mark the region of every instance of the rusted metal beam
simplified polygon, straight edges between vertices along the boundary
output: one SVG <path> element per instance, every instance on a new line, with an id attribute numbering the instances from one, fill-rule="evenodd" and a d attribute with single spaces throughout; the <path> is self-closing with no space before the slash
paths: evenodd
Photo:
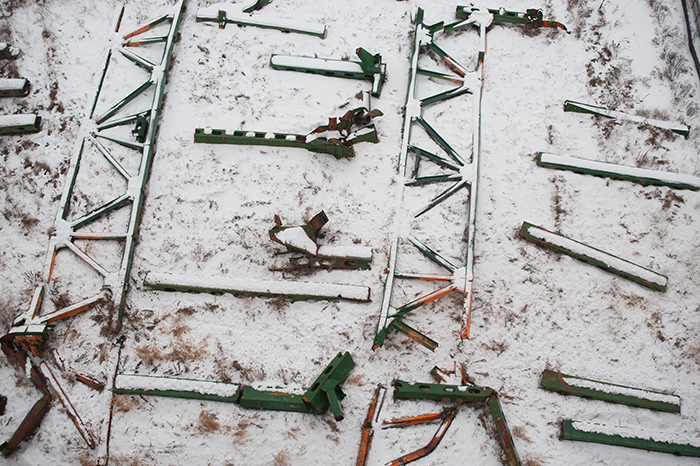
<path id="1" fill-rule="evenodd" d="M 374 433 L 373 425 L 376 417 L 377 417 L 383 401 L 383 396 L 386 392 L 386 390 L 381 384 L 376 387 L 365 421 L 364 420 L 362 427 L 362 435 L 357 459 L 356 466 L 365 466 L 367 461 L 372 440 Z"/>

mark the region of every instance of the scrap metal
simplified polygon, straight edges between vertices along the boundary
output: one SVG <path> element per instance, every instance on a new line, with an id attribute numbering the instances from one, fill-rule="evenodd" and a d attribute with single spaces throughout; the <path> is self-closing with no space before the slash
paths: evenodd
<path id="1" fill-rule="evenodd" d="M 229 132 L 223 129 L 201 128 L 196 128 L 194 132 L 194 143 L 201 143 L 247 145 L 261 145 L 275 147 L 284 147 L 301 148 L 314 152 L 331 154 L 337 158 L 347 158 L 354 157 L 354 144 L 361 142 L 377 143 L 379 139 L 372 120 L 384 114 L 378 109 L 369 110 L 363 106 L 349 111 L 342 116 L 330 118 L 328 125 L 321 125 L 305 135 L 298 134 L 237 130 Z"/>
<path id="2" fill-rule="evenodd" d="M 652 270 L 613 255 L 609 253 L 545 229 L 524 221 L 519 233 L 521 238 L 538 245 L 566 254 L 607 271 L 631 280 L 644 286 L 657 291 L 665 291 L 669 278 Z"/>
<path id="3" fill-rule="evenodd" d="M 114 392 L 118 394 L 126 394 L 149 395 L 234 403 L 246 408 L 321 414 L 330 408 L 336 420 L 341 421 L 344 416 L 340 402 L 345 396 L 340 387 L 356 364 L 348 352 L 337 354 L 307 390 L 302 394 L 292 394 L 279 390 L 260 390 L 240 384 L 198 380 L 181 378 L 132 374 L 118 374 L 115 380 Z"/>
<path id="4" fill-rule="evenodd" d="M 337 268 L 342 269 L 369 269 L 372 258 L 372 248 L 358 247 L 346 247 L 318 246 L 317 241 L 318 231 L 328 222 L 328 218 L 323 210 L 310 220 L 307 224 L 298 226 L 283 226 L 279 217 L 275 214 L 275 226 L 269 230 L 269 235 L 272 240 L 286 247 L 288 252 L 297 255 L 291 258 L 292 266 L 320 266 L 330 270 Z"/>
<path id="5" fill-rule="evenodd" d="M 393 396 L 397 399 L 452 401 L 459 403 L 477 402 L 486 404 L 496 427 L 496 434 L 505 456 L 507 466 L 519 466 L 521 463 L 513 441 L 512 435 L 503 412 L 497 392 L 491 388 L 472 385 L 454 385 L 423 383 L 410 383 L 398 380 L 394 384 L 395 390 Z"/>
<path id="6" fill-rule="evenodd" d="M 452 275 L 435 277 L 431 274 L 404 274 L 397 271 L 397 257 L 403 234 L 399 232 L 406 221 L 397 217 L 397 233 L 390 247 L 383 299 L 372 349 L 382 346 L 388 330 L 397 329 L 432 350 L 437 346 L 436 342 L 406 324 L 402 319 L 410 311 L 456 291 L 464 295 L 464 305 L 461 314 L 460 339 L 469 338 L 470 334 L 474 271 L 474 256 L 477 196 L 481 150 L 481 106 L 483 90 L 483 76 L 487 29 L 494 23 L 509 23 L 524 24 L 526 28 L 545 27 L 565 28 L 557 22 L 543 21 L 540 10 L 529 10 L 524 13 L 479 8 L 471 5 L 457 7 L 457 21 L 446 25 L 442 22 L 427 25 L 424 21 L 424 10 L 419 8 L 415 20 L 414 38 L 399 161 L 399 172 L 408 179 L 400 189 L 399 202 L 404 203 L 405 187 L 446 182 L 451 185 L 431 200 L 414 214 L 413 219 L 421 216 L 458 192 L 468 188 L 469 198 L 465 265 L 457 267 L 414 238 L 408 238 L 430 259 L 447 269 Z M 472 95 L 472 125 L 470 155 L 465 157 L 455 149 L 424 116 L 424 109 L 433 104 L 466 94 Z M 475 27 L 479 34 L 478 57 L 475 69 L 471 71 L 439 46 L 434 39 L 440 30 L 446 33 Z M 391 305 L 394 283 L 396 278 L 422 279 L 449 282 L 446 286 L 399 307 Z M 417 76 L 424 76 L 457 84 L 448 90 L 422 98 L 417 97 Z M 412 143 L 412 131 L 418 125 L 447 155 L 439 155 Z M 452 70 L 448 73 L 424 68 L 419 65 L 419 57 L 422 51 L 427 51 L 441 60 Z M 421 163 L 424 159 L 443 169 L 446 173 L 435 175 L 421 175 Z M 414 159 L 409 164 L 409 153 Z"/>
<path id="7" fill-rule="evenodd" d="M 48 339 L 53 324 L 103 303 L 118 310 L 118 320 L 121 321 L 145 190 L 150 169 L 167 74 L 186 0 L 178 0 L 170 12 L 160 17 L 167 30 L 160 60 L 151 61 L 121 45 L 115 47 L 125 58 L 149 72 L 149 77 L 139 86 L 99 115 L 94 115 L 113 53 L 112 45 L 107 48 L 103 69 L 88 119 L 81 127 L 76 151 L 71 161 L 54 225 L 50 234 L 48 251 L 40 284 L 35 287 L 29 308 L 15 319 L 10 330 L 1 339 L 3 352 L 23 370 L 27 368 L 31 380 L 44 395 L 33 407 L 10 440 L 0 447 L 4 456 L 16 450 L 23 439 L 38 427 L 50 404 L 47 377 L 88 446 L 94 448 L 96 441 L 80 418 L 52 372 L 45 363 L 38 367 L 31 358 L 39 359 L 41 346 Z M 109 201 L 96 200 L 99 207 L 87 212 L 80 211 L 70 220 L 71 202 L 81 163 L 85 161 L 88 146 L 92 147 L 100 160 L 104 158 L 116 171 L 126 185 L 125 191 Z M 45 292 L 59 287 L 58 293 L 64 292 L 54 279 L 58 251 L 68 251 L 94 271 L 102 280 L 102 289 L 67 305 L 48 310 L 44 305 Z M 103 241 L 117 242 L 121 247 L 121 256 L 116 270 L 107 267 L 77 245 L 78 241 L 98 242 Z M 13 115 L 0 117 L 0 134 L 10 131 L 39 131 L 41 118 L 36 115 Z M 121 208 L 129 208 L 128 224 L 123 231 L 96 231 L 88 226 Z M 105 141 L 111 141 L 137 152 L 140 156 L 136 171 L 129 171 L 115 158 Z M 141 121 L 143 136 L 135 141 L 110 135 L 107 129 L 131 124 Z M 144 99 L 150 102 L 150 107 L 126 116 L 120 115 L 128 104 L 152 89 L 151 94 Z M 114 34 L 118 34 L 124 10 L 122 6 L 115 20 Z M 154 22 L 125 36 L 125 40 L 151 28 Z M 108 440 L 101 443 L 101 459 L 108 457 Z M 74 298 L 82 292 L 66 290 L 64 294 Z M 73 271 L 75 283 L 82 284 L 83 277 Z M 111 419 L 107 424 L 107 436 Z"/>
<path id="8" fill-rule="evenodd" d="M 383 84 L 386 78 L 386 64 L 382 62 L 381 54 L 372 54 L 361 47 L 355 50 L 360 60 L 358 61 L 297 56 L 273 54 L 270 59 L 270 64 L 273 69 L 295 71 L 320 75 L 354 79 L 368 80 L 372 82 L 371 94 L 376 97 L 380 96 Z"/>
<path id="9" fill-rule="evenodd" d="M 40 131 L 42 121 L 41 117 L 35 114 L 14 114 L 12 115 L 0 115 L 0 135 L 28 133 L 34 133 Z"/>
<path id="10" fill-rule="evenodd" d="M 578 173 L 636 182 L 646 185 L 660 185 L 678 189 L 700 190 L 700 178 L 696 176 L 621 165 L 576 157 L 540 152 L 537 161 L 538 165 L 542 167 L 572 171 Z"/>
<path id="11" fill-rule="evenodd" d="M 374 433 L 373 425 L 379 414 L 386 392 L 386 390 L 383 385 L 379 384 L 375 390 L 366 418 L 362 426 L 362 435 L 357 459 L 356 466 L 365 466 L 367 461 L 372 440 Z"/>
<path id="12" fill-rule="evenodd" d="M 30 82 L 25 78 L 0 78 L 0 97 L 23 97 L 28 95 L 30 90 Z"/>
<path id="13" fill-rule="evenodd" d="M 668 130 L 685 137 L 689 136 L 690 127 L 686 125 L 663 120 L 643 117 L 609 109 L 599 106 L 567 100 L 564 103 L 564 112 L 570 112 L 583 113 L 601 116 L 612 120 L 623 121 L 628 121 L 657 127 Z"/>
<path id="14" fill-rule="evenodd" d="M 84 125 L 76 153 L 71 162 L 52 233 L 49 239 L 49 246 L 41 283 L 36 287 L 29 309 L 16 318 L 9 334 L 26 343 L 22 335 L 32 335 L 30 349 L 35 355 L 46 334 L 41 328 L 48 329 L 51 324 L 90 309 L 100 303 L 110 304 L 119 310 L 120 321 L 126 294 L 138 227 L 140 223 L 145 186 L 149 175 L 166 79 L 179 26 L 186 0 L 179 0 L 170 13 L 160 16 L 157 23 L 168 27 L 161 60 L 154 63 L 122 45 L 116 48 L 125 58 L 150 72 L 149 77 L 126 96 L 111 105 L 99 115 L 93 115 L 100 95 L 113 51 L 111 47 L 107 49 L 105 63 L 90 114 L 91 123 Z M 125 191 L 88 212 L 84 212 L 69 220 L 69 212 L 78 173 L 88 146 L 95 149 L 98 158 L 104 158 L 126 183 Z M 99 291 L 67 306 L 46 312 L 42 306 L 45 290 L 50 289 L 58 252 L 62 250 L 69 251 L 102 277 L 103 285 Z M 122 253 L 117 270 L 111 270 L 75 243 L 82 240 L 118 242 L 122 247 Z M 128 226 L 122 231 L 90 231 L 89 225 L 122 208 L 130 208 Z M 138 152 L 140 156 L 137 172 L 129 172 L 114 156 L 104 141 L 111 141 Z M 141 142 L 113 136 L 105 131 L 110 128 L 134 124 L 138 121 L 148 122 Z M 149 108 L 124 116 L 118 115 L 126 105 L 150 89 L 154 91 Z M 125 35 L 124 39 L 131 38 L 149 29 L 155 24 L 152 20 L 147 26 Z M 92 133 L 86 135 L 86 125 L 92 127 Z M 122 19 L 123 7 L 117 23 Z"/>
<path id="15" fill-rule="evenodd" d="M 196 17 L 197 22 L 214 22 L 218 24 L 219 28 L 224 29 L 227 23 L 232 23 L 241 26 L 254 26 L 263 28 L 276 29 L 285 32 L 293 32 L 306 34 L 324 38 L 326 33 L 326 26 L 319 26 L 314 24 L 285 19 L 276 18 L 268 15 L 254 14 L 254 12 L 271 3 L 271 0 L 252 0 L 241 4 L 227 3 L 219 3 L 198 9 Z"/>
<path id="16" fill-rule="evenodd" d="M 412 462 L 429 454 L 437 447 L 449 428 L 457 413 L 457 407 L 453 407 L 453 408 L 446 410 L 441 423 L 436 432 L 427 445 L 412 452 L 404 455 L 386 464 L 389 466 L 400 466 Z M 414 424 L 405 424 L 409 426 Z"/>
<path id="17" fill-rule="evenodd" d="M 150 272 L 144 281 L 144 285 L 152 289 L 171 292 L 206 293 L 217 295 L 228 293 L 239 296 L 275 297 L 282 296 L 294 301 L 309 300 L 347 300 L 361 302 L 370 302 L 370 288 L 365 286 L 325 283 L 263 280 L 254 280 L 246 278 L 230 278 L 224 279 L 211 277 L 199 278 L 183 275 Z"/>
<path id="18" fill-rule="evenodd" d="M 0 59 L 15 59 L 19 57 L 21 53 L 21 49 L 20 49 L 5 42 L 0 42 Z"/>
<path id="19" fill-rule="evenodd" d="M 544 389 L 565 394 L 578 396 L 666 412 L 680 413 L 680 397 L 656 391 L 632 387 L 573 376 L 550 370 L 544 370 L 540 386 Z"/>
<path id="20" fill-rule="evenodd" d="M 619 446 L 674 454 L 679 456 L 700 457 L 700 447 L 695 445 L 655 440 L 659 437 L 656 433 L 649 433 L 645 435 L 636 427 L 611 427 L 601 424 L 570 420 L 562 420 L 561 440 L 569 440 Z M 609 433 L 617 431 L 621 434 Z"/>
<path id="21" fill-rule="evenodd" d="M 42 395 L 40 399 L 35 402 L 8 441 L 0 444 L 0 452 L 5 457 L 7 457 L 18 449 L 22 441 L 27 439 L 39 426 L 43 418 L 50 407 L 51 396 L 46 379 L 36 365 L 24 350 L 13 337 L 7 335 L 0 338 L 0 347 L 10 362 L 14 364 L 20 371 L 25 372 L 33 385 L 39 390 Z"/>

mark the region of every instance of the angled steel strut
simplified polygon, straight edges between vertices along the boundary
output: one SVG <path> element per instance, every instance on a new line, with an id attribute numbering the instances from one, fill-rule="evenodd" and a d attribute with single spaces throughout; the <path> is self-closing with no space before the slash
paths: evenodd
<path id="1" fill-rule="evenodd" d="M 330 270 L 335 268 L 350 269 L 369 269 L 372 258 L 372 248 L 354 246 L 350 247 L 318 246 L 317 241 L 318 231 L 329 221 L 324 211 L 321 211 L 306 224 L 299 226 L 283 226 L 279 217 L 275 214 L 275 226 L 269 230 L 270 239 L 286 247 L 288 252 L 296 254 L 291 260 L 292 266 L 304 265 L 324 267 Z M 304 257 L 298 257 L 299 253 Z"/>
<path id="2" fill-rule="evenodd" d="M 486 51 L 486 31 L 494 23 L 509 23 L 524 24 L 526 28 L 545 27 L 565 28 L 558 23 L 543 21 L 541 10 L 532 10 L 522 13 L 503 10 L 486 10 L 469 5 L 457 7 L 458 21 L 445 25 L 442 21 L 431 25 L 424 23 L 424 11 L 419 8 L 416 17 L 416 23 L 399 163 L 399 170 L 407 179 L 405 186 L 417 186 L 433 183 L 451 183 L 448 187 L 415 213 L 414 218 L 419 217 L 463 189 L 469 189 L 469 204 L 467 222 L 467 252 L 464 266 L 456 266 L 414 238 L 409 238 L 425 255 L 449 271 L 451 275 L 437 277 L 431 274 L 405 274 L 397 271 L 397 255 L 402 236 L 399 232 L 391 245 L 383 298 L 373 348 L 382 347 L 387 331 L 392 328 L 401 331 L 433 351 L 438 343 L 406 325 L 402 318 L 412 310 L 458 290 L 465 296 L 461 319 L 460 338 L 469 338 L 474 274 L 474 244 L 475 240 L 478 172 L 481 149 L 481 108 L 484 59 Z M 468 157 L 459 153 L 424 116 L 423 111 L 427 106 L 465 94 L 473 94 L 471 153 Z M 435 43 L 435 35 L 440 31 L 448 32 L 477 27 L 480 38 L 476 68 L 471 72 Z M 446 286 L 399 307 L 391 305 L 395 278 L 423 279 L 450 282 Z M 455 83 L 454 88 L 420 99 L 416 91 L 418 75 Z M 439 155 L 411 143 L 412 129 L 420 126 L 446 155 Z M 419 67 L 419 54 L 425 50 L 430 51 L 451 69 L 451 74 Z M 425 176 L 420 174 L 422 161 L 429 161 L 444 170 L 443 174 Z M 403 201 L 406 188 L 401 187 L 399 198 Z"/>

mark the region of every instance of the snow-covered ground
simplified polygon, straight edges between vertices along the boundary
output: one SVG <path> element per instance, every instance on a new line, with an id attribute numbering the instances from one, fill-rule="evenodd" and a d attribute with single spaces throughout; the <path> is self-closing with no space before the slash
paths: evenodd
<path id="1" fill-rule="evenodd" d="M 587 176 L 537 166 L 539 151 L 574 155 L 589 159 L 700 176 L 700 85 L 689 55 L 680 1 L 546 0 L 540 4 L 519 0 L 481 6 L 522 11 L 532 7 L 567 25 L 571 32 L 495 24 L 488 32 L 483 86 L 481 174 L 478 189 L 474 293 L 471 340 L 458 339 L 462 297 L 457 292 L 412 312 L 405 321 L 440 343 L 434 353 L 393 331 L 379 349 L 371 350 L 383 290 L 384 272 L 401 209 L 415 212 L 446 186 L 407 187 L 404 203 L 397 202 L 403 177 L 397 170 L 416 10 L 423 6 L 427 23 L 454 21 L 457 3 L 441 0 L 370 1 L 276 0 L 258 13 L 327 26 L 326 38 L 258 28 L 195 22 L 196 10 L 211 3 L 189 1 L 174 51 L 121 331 L 113 332 L 114 310 L 99 307 L 57 323 L 42 356 L 56 366 L 73 405 L 99 441 L 95 451 L 88 448 L 57 399 L 35 435 L 4 461 L 8 464 L 125 464 L 354 465 L 364 419 L 377 383 L 390 386 L 394 379 L 429 382 L 434 365 L 446 370 L 463 364 L 474 383 L 497 390 L 524 465 L 692 465 L 697 459 L 558 439 L 561 418 L 637 428 L 700 447 L 700 193 Z M 0 39 L 23 49 L 20 59 L 0 62 L 3 77 L 27 77 L 33 85 L 29 97 L 0 99 L 1 113 L 37 112 L 44 119 L 41 133 L 1 137 L 0 322 L 4 334 L 14 316 L 26 310 L 41 272 L 66 173 L 99 80 L 103 53 L 119 1 L 9 0 L 0 5 Z M 354 159 L 342 159 L 298 149 L 193 144 L 195 126 L 304 134 L 362 103 L 355 95 L 370 88 L 369 82 L 274 70 L 268 65 L 271 54 L 354 59 L 358 46 L 383 56 L 388 76 L 380 98 L 371 100 L 385 115 L 377 121 L 379 144 L 358 143 Z M 322 415 L 246 410 L 235 404 L 102 393 L 74 381 L 75 374 L 88 374 L 105 383 L 114 376 L 119 335 L 126 336 L 118 372 L 281 387 L 292 393 L 309 386 L 338 351 L 349 351 L 356 365 L 343 387 L 345 420 L 336 423 L 330 411 Z M 142 285 L 149 273 L 255 280 L 294 280 L 370 286 L 372 302 L 303 302 L 153 291 Z M 319 245 L 372 247 L 371 271 L 325 270 L 298 277 L 278 271 L 287 261 L 267 235 L 277 213 L 285 224 L 301 225 L 322 209 L 330 217 Z M 681 398 L 681 414 L 668 414 L 561 395 L 538 388 L 545 367 L 591 379 L 671 393 Z M 522 240 L 517 232 L 525 220 L 668 276 L 666 292 L 656 291 Z M 436 451 L 415 464 L 501 464 L 501 452 L 486 408 L 463 406 Z M 412 234 L 456 264 L 464 264 L 469 191 L 463 190 L 410 224 Z M 465 95 L 432 106 L 425 115 L 460 154 L 470 154 L 473 96 Z M 0 417 L 0 441 L 7 441 L 39 394 L 4 357 L 0 359 L 0 394 L 9 397 L 5 414 Z M 376 430 L 367 465 L 380 465 L 425 445 L 438 425 Z M 663 130 L 562 111 L 567 99 L 690 126 L 687 139 Z M 86 165 L 75 202 L 76 210 L 124 188 L 110 181 L 105 167 Z M 462 63 L 476 65 L 477 33 L 436 33 L 436 42 Z M 121 30 L 128 31 L 162 12 L 172 2 L 128 0 Z M 390 389 L 379 420 L 440 411 L 440 402 L 392 400 Z M 398 256 L 402 271 L 443 272 L 406 241 Z M 55 294 L 80 292 L 82 264 L 57 270 Z M 397 306 L 434 289 L 436 282 L 403 281 L 394 292 Z M 105 91 L 119 97 L 142 78 L 132 68 L 111 76 Z M 421 96 L 450 88 L 421 76 L 418 86 Z M 421 60 L 428 68 L 448 71 L 424 53 Z M 438 147 L 417 131 L 421 147 Z"/>

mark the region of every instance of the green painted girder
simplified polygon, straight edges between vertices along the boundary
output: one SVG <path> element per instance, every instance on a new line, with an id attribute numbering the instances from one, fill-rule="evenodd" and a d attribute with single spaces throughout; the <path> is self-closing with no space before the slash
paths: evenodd
<path id="1" fill-rule="evenodd" d="M 379 97 L 386 77 L 386 64 L 382 62 L 381 54 L 372 54 L 361 47 L 355 50 L 360 60 L 358 61 L 307 57 L 273 54 L 270 59 L 270 64 L 272 68 L 279 70 L 295 71 L 344 78 L 368 80 L 372 82 L 372 95 Z"/>
<path id="2" fill-rule="evenodd" d="M 268 0 L 251 0 L 241 4 L 225 3 L 214 4 L 207 7 L 198 9 L 196 17 L 197 22 L 213 22 L 218 23 L 220 29 L 225 28 L 226 24 L 231 23 L 243 26 L 252 26 L 289 32 L 301 33 L 324 38 L 326 34 L 326 27 L 292 20 L 278 18 L 267 15 L 257 14 L 252 14 L 271 2 Z"/>
<path id="3" fill-rule="evenodd" d="M 538 245 L 544 246 L 557 252 L 564 253 L 582 261 L 623 277 L 657 291 L 665 291 L 668 278 L 652 270 L 613 255 L 609 253 L 534 225 L 524 221 L 520 231 L 521 238 Z"/>
<path id="4" fill-rule="evenodd" d="M 327 283 L 297 282 L 280 280 L 258 280 L 250 277 L 236 278 L 219 278 L 211 277 L 199 278 L 186 275 L 179 275 L 167 273 L 157 273 L 151 272 L 144 281 L 144 285 L 155 290 L 171 292 L 198 293 L 208 293 L 214 295 L 229 293 L 235 296 L 248 297 L 275 297 L 282 296 L 294 301 L 317 300 L 345 300 L 361 302 L 370 302 L 370 287 Z"/>
<path id="5" fill-rule="evenodd" d="M 302 400 L 302 395 L 286 393 L 282 391 L 265 391 L 255 389 L 249 386 L 242 387 L 239 403 L 241 407 L 251 409 L 257 409 L 306 413 L 312 413 L 311 408 Z"/>
<path id="6" fill-rule="evenodd" d="M 637 182 L 643 185 L 660 185 L 678 189 L 700 190 L 700 178 L 695 176 L 627 166 L 576 157 L 540 152 L 537 161 L 538 165 L 547 168 L 567 170 L 578 173 L 628 181 Z"/>
<path id="7" fill-rule="evenodd" d="M 42 118 L 35 114 L 17 114 L 13 115 L 0 115 L 0 135 L 30 133 L 34 133 L 40 131 Z"/>
<path id="8" fill-rule="evenodd" d="M 564 111 L 596 115 L 608 118 L 614 120 L 618 120 L 627 121 L 654 126 L 674 132 L 685 137 L 689 136 L 690 127 L 686 125 L 664 120 L 642 117 L 637 115 L 633 115 L 599 106 L 590 104 L 566 100 L 564 103 Z"/>
<path id="9" fill-rule="evenodd" d="M 340 383 L 344 382 L 355 365 L 350 354 L 346 352 L 344 353 L 338 353 L 334 359 L 328 364 L 320 376 L 319 375 L 312 385 L 305 393 L 302 398 L 305 404 L 308 405 L 312 413 L 319 414 L 325 411 L 329 406 L 338 422 L 344 418 L 340 402 L 345 396 L 340 387 Z"/>
<path id="10" fill-rule="evenodd" d="M 611 427 L 596 423 L 568 420 L 563 420 L 562 426 L 561 440 L 567 440 L 596 443 L 619 446 L 668 453 L 683 456 L 700 457 L 700 447 L 693 445 L 653 440 L 652 435 L 636 438 L 635 434 L 640 433 L 638 428 L 627 428 Z M 618 434 L 612 432 L 620 432 Z"/>
<path id="11" fill-rule="evenodd" d="M 454 385 L 427 383 L 413 383 L 397 380 L 394 384 L 394 397 L 397 399 L 404 399 L 445 401 L 482 402 L 486 403 L 491 396 L 495 393 L 493 389 L 488 387 L 482 387 L 471 385 Z"/>
<path id="12" fill-rule="evenodd" d="M 543 20 L 543 12 L 538 9 L 528 9 L 524 12 L 504 10 L 504 8 L 492 9 L 486 9 L 493 17 L 493 22 L 497 23 L 516 24 L 520 24 L 525 25 L 528 30 L 540 27 L 557 28 L 569 32 L 563 24 L 553 21 L 547 21 Z M 467 6 L 457 6 L 456 17 L 464 21 L 470 19 L 476 8 L 471 5 Z M 445 26 L 447 31 L 462 28 L 462 21 Z"/>
<path id="13" fill-rule="evenodd" d="M 245 145 L 259 145 L 277 147 L 301 148 L 314 152 L 331 154 L 337 158 L 349 158 L 355 156 L 353 144 L 361 142 L 378 143 L 378 138 L 372 120 L 383 115 L 381 111 L 377 109 L 369 111 L 363 106 L 349 111 L 340 118 L 331 118 L 328 125 L 321 125 L 306 135 L 283 133 L 252 131 L 236 130 L 230 133 L 222 129 L 196 128 L 194 132 L 194 143 L 205 143 Z M 332 137 L 327 136 L 329 132 L 333 133 Z"/>
<path id="14" fill-rule="evenodd" d="M 232 403 L 237 403 L 241 388 L 240 384 L 198 380 L 183 378 L 134 374 L 118 374 L 115 380 L 113 391 L 117 394 L 129 394 L 194 399 Z"/>
<path id="15" fill-rule="evenodd" d="M 227 144 L 250 145 L 259 145 L 275 147 L 283 147 L 300 148 L 315 152 L 331 154 L 337 158 L 349 158 L 354 157 L 354 150 L 345 146 L 337 144 L 321 139 L 315 139 L 307 143 L 306 136 L 297 134 L 248 131 L 237 130 L 232 133 L 228 133 L 222 129 L 214 129 L 196 128 L 194 134 L 194 143 L 201 143 Z"/>
<path id="16" fill-rule="evenodd" d="M 487 402 L 492 418 L 496 426 L 497 437 L 505 455 L 506 465 L 511 466 L 520 466 L 520 459 L 514 444 L 512 435 L 510 431 L 504 414 L 502 408 L 498 395 L 495 391 L 492 396 L 490 396 Z"/>
<path id="17" fill-rule="evenodd" d="M 656 391 L 603 382 L 564 374 L 550 370 L 545 370 L 542 375 L 541 387 L 546 390 L 616 403 L 666 412 L 680 413 L 680 397 Z"/>

